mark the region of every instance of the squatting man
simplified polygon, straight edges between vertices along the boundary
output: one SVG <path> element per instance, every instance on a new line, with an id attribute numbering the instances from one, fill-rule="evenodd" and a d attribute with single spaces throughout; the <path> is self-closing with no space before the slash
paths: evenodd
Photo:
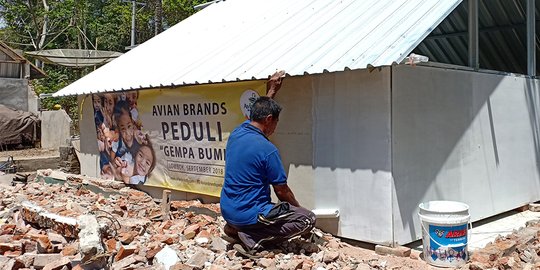
<path id="1" fill-rule="evenodd" d="M 235 249 L 248 257 L 269 246 L 302 234 L 309 233 L 314 226 L 316 219 L 314 213 L 300 206 L 293 193 L 287 184 L 287 177 L 277 148 L 269 141 L 268 137 L 273 134 L 277 126 L 282 108 L 273 98 L 281 87 L 284 72 L 280 71 L 271 76 L 267 84 L 267 95 L 257 99 L 252 106 L 249 120 L 245 121 L 230 134 L 226 147 L 225 168 L 225 177 L 220 200 L 222 214 L 227 223 L 224 228 L 224 232 L 230 237 L 240 240 L 243 245 L 235 244 Z M 280 202 L 275 204 L 271 202 L 270 185 Z"/>

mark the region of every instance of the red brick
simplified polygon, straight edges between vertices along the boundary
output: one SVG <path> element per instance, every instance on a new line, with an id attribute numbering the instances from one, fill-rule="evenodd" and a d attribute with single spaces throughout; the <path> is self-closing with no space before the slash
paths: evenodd
<path id="1" fill-rule="evenodd" d="M 114 239 L 110 239 L 105 242 L 105 245 L 107 252 L 114 252 L 116 251 L 117 241 Z"/>
<path id="2" fill-rule="evenodd" d="M 194 224 L 189 226 L 183 231 L 183 233 L 186 238 L 187 239 L 191 239 L 195 237 L 199 231 L 200 230 L 200 226 L 198 224 Z"/>
<path id="3" fill-rule="evenodd" d="M 131 231 L 127 231 L 129 232 L 124 232 L 120 233 L 118 237 L 121 243 L 126 244 L 130 244 L 135 238 L 138 234 L 137 232 Z"/>
<path id="4" fill-rule="evenodd" d="M 6 251 L 4 254 L 4 256 L 13 258 L 16 257 L 21 256 L 23 254 L 21 250 L 15 250 L 13 251 Z"/>
<path id="5" fill-rule="evenodd" d="M 15 251 L 22 251 L 23 248 L 22 243 L 18 242 L 14 243 L 0 243 L 0 254 L 5 254 L 6 252 Z"/>
<path id="6" fill-rule="evenodd" d="M 14 224 L 4 224 L 0 226 L 0 235 L 4 235 L 9 234 L 9 235 L 13 234 L 16 227 L 16 225 Z"/>
<path id="7" fill-rule="evenodd" d="M 65 256 L 71 256 L 77 254 L 78 250 L 74 245 L 68 245 L 64 246 L 62 251 L 61 252 L 62 255 Z"/>
<path id="8" fill-rule="evenodd" d="M 197 235 L 196 238 L 201 238 L 203 237 L 209 239 L 213 236 L 212 235 L 209 231 L 205 230 L 201 230 Z"/>
<path id="9" fill-rule="evenodd" d="M 115 257 L 115 260 L 116 262 L 122 260 L 122 259 L 131 255 L 135 253 L 137 249 L 135 246 L 121 246 L 118 252 Z"/>
<path id="10" fill-rule="evenodd" d="M 150 250 L 146 252 L 146 256 L 145 256 L 148 260 L 152 260 L 158 252 L 162 250 L 162 248 L 160 247 L 155 247 L 157 248 L 150 249 Z"/>
<path id="11" fill-rule="evenodd" d="M 164 243 L 168 245 L 174 244 L 174 243 L 178 241 L 178 237 L 177 235 L 165 234 L 157 234 L 152 237 L 152 239 L 155 241 L 159 241 L 160 243 Z"/>
<path id="12" fill-rule="evenodd" d="M 44 235 L 40 235 L 36 240 L 37 244 L 37 249 L 39 253 L 52 253 L 53 251 L 53 247 L 51 242 L 48 237 L 49 236 Z"/>

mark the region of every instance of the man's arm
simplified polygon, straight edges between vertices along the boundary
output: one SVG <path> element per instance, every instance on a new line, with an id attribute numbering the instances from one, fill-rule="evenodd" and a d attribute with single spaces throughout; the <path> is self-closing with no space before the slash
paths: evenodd
<path id="1" fill-rule="evenodd" d="M 272 99 L 274 99 L 275 96 L 281 87 L 283 76 L 285 75 L 285 71 L 281 70 L 282 71 L 278 71 L 271 76 L 266 85 L 266 96 Z"/>
<path id="2" fill-rule="evenodd" d="M 288 186 L 287 184 L 282 184 L 280 185 L 273 185 L 273 188 L 276 195 L 280 201 L 285 201 L 296 207 L 300 207 L 300 205 L 296 199 L 292 191 Z"/>

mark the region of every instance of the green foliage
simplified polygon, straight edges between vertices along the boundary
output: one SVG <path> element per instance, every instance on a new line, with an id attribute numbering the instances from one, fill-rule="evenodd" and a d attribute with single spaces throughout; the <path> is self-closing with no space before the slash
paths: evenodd
<path id="1" fill-rule="evenodd" d="M 195 13 L 194 6 L 207 2 L 203 0 L 163 0 L 163 12 L 164 22 L 163 24 L 165 29 L 166 29 L 185 19 Z"/>
<path id="2" fill-rule="evenodd" d="M 65 67 L 45 66 L 44 69 L 48 76 L 44 78 L 38 79 L 31 82 L 36 95 L 53 93 L 68 85 L 79 77 L 80 77 L 79 72 L 74 72 L 70 69 Z M 52 109 L 55 104 L 59 104 L 70 116 L 73 120 L 78 118 L 77 107 L 77 101 L 76 97 L 51 98 L 41 99 L 41 107 L 47 109 Z"/>
<path id="3" fill-rule="evenodd" d="M 93 49 L 117 51 L 124 51 L 126 46 L 130 46 L 131 30 L 131 2 L 124 2 L 120 0 L 0 0 L 0 39 L 17 49 L 28 51 L 62 48 L 81 49 Z M 56 66 L 47 65 L 43 68 L 48 77 L 31 82 L 37 95 L 43 93 L 54 93 L 91 71 L 93 69 L 74 69 Z M 193 6 L 205 2 L 204 0 L 162 0 L 162 14 L 163 28 L 168 28 L 194 13 Z M 136 20 L 136 43 L 140 44 L 154 36 L 154 29 L 157 0 L 138 0 L 146 5 L 137 7 Z M 76 96 L 65 98 L 47 98 L 42 101 L 42 108 L 51 109 L 56 104 L 60 104 L 70 115 L 74 119 L 78 118 Z"/>

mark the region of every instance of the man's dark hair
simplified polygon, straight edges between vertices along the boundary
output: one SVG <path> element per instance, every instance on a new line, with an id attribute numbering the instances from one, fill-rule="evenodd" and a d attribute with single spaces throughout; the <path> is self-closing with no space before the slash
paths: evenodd
<path id="1" fill-rule="evenodd" d="M 272 115 L 273 118 L 278 118 L 282 108 L 277 102 L 270 98 L 266 96 L 262 96 L 257 99 L 253 104 L 251 110 L 250 119 L 254 121 L 260 121 L 269 115 Z"/>

